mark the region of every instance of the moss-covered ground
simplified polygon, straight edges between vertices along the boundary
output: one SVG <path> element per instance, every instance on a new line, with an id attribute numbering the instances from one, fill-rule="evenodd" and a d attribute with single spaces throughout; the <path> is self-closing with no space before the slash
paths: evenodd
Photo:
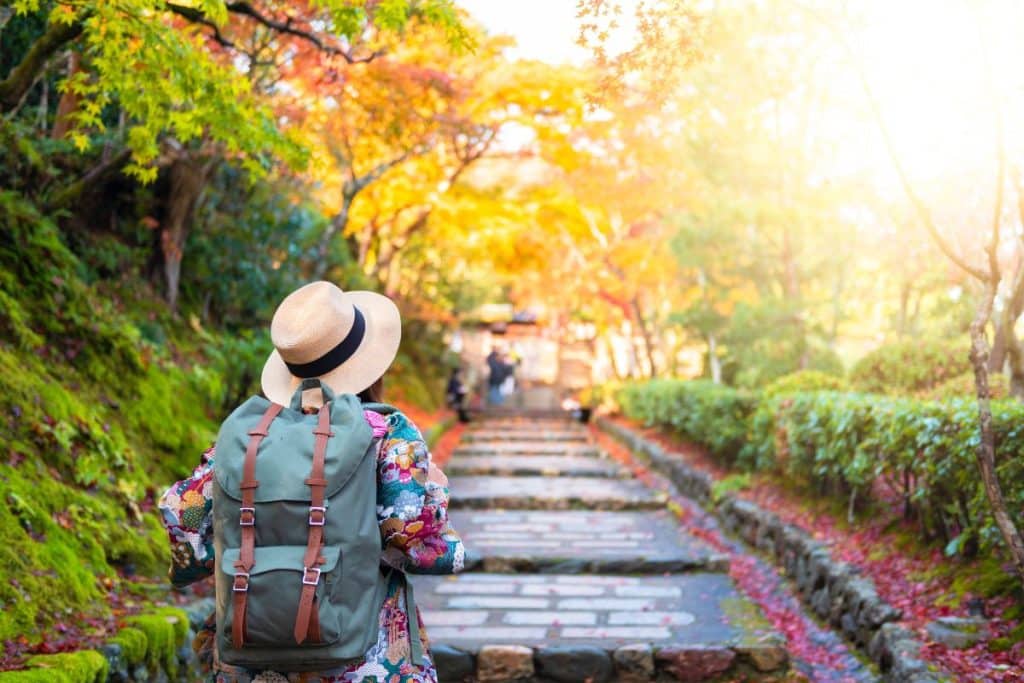
<path id="1" fill-rule="evenodd" d="M 0 577 L 0 638 L 7 646 L 2 669 L 25 663 L 30 653 L 69 649 L 76 639 L 86 645 L 100 643 L 147 601 L 130 598 L 142 585 L 157 580 L 166 570 L 169 552 L 154 507 L 163 487 L 186 472 L 213 437 L 224 401 L 228 371 L 207 348 L 219 344 L 218 336 L 163 313 L 145 287 L 129 282 L 89 281 L 81 261 L 66 247 L 55 225 L 14 194 L 0 192 L 0 208 L 7 222 L 0 229 Z M 88 651 L 80 655 L 60 655 L 76 672 L 66 680 L 90 680 L 98 674 Z M 155 630 L 159 615 L 131 625 L 149 628 L 146 650 L 165 658 L 168 639 Z M 65 680 L 49 676 L 56 664 L 40 659 L 24 680 Z"/>

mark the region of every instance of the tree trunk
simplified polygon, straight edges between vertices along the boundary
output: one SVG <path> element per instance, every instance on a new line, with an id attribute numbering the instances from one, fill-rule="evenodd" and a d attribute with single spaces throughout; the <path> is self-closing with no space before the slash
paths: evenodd
<path id="1" fill-rule="evenodd" d="M 1024 350 L 1015 332 L 1015 327 L 1024 307 L 1024 256 L 1017 265 L 1011 285 L 1011 291 L 996 325 L 996 330 L 988 366 L 990 373 L 1001 372 L 1005 365 L 1009 364 L 1011 392 L 1016 398 L 1024 398 Z"/>
<path id="2" fill-rule="evenodd" d="M 638 296 L 634 296 L 631 300 L 631 305 L 635 318 L 643 339 L 647 364 L 647 375 L 653 378 L 656 374 L 656 368 L 653 353 L 651 335 L 641 309 Z"/>
<path id="3" fill-rule="evenodd" d="M 341 207 L 321 237 L 318 245 L 316 262 L 314 264 L 312 273 L 314 279 L 320 280 L 325 277 L 330 267 L 330 250 L 331 244 L 337 236 L 344 233 L 348 223 L 352 204 L 356 193 L 348 191 L 348 182 L 343 190 Z"/>
<path id="4" fill-rule="evenodd" d="M 611 368 L 616 380 L 621 381 L 627 377 L 622 372 L 618 364 L 617 358 L 614 345 L 608 336 L 604 336 L 603 339 L 607 348 L 607 351 Z"/>
<path id="5" fill-rule="evenodd" d="M 708 333 L 707 338 L 709 365 L 712 381 L 716 384 L 722 384 L 722 369 L 720 360 L 717 353 L 717 339 L 714 333 Z"/>
<path id="6" fill-rule="evenodd" d="M 897 336 L 900 338 L 906 337 L 908 330 L 909 310 L 910 298 L 912 290 L 912 286 L 910 282 L 905 280 L 901 285 L 900 290 L 900 300 L 899 311 L 897 321 Z"/>
<path id="7" fill-rule="evenodd" d="M 63 139 L 71 128 L 71 116 L 78 108 L 80 96 L 71 89 L 67 89 L 60 98 L 51 135 L 52 139 Z M 82 70 L 80 54 L 73 50 L 68 54 L 68 75 L 69 79 Z"/>
<path id="8" fill-rule="evenodd" d="M 206 184 L 208 176 L 213 168 L 213 163 L 209 161 L 204 163 L 199 160 L 184 156 L 172 162 L 169 172 L 170 185 L 164 222 L 161 229 L 160 241 L 163 260 L 163 270 L 166 302 L 172 311 L 176 310 L 179 293 L 181 268 L 185 244 L 194 219 L 195 209 Z"/>
<path id="9" fill-rule="evenodd" d="M 1024 541 L 1008 512 L 996 471 L 995 458 L 995 438 L 990 400 L 988 363 L 990 350 L 986 334 L 986 328 L 991 315 L 997 283 L 986 282 L 984 295 L 970 327 L 970 334 L 972 343 L 970 357 L 974 372 L 979 412 L 980 440 L 976 453 L 977 462 L 986 495 L 991 505 L 993 517 L 1006 543 L 1018 575 L 1024 582 Z"/>
<path id="10" fill-rule="evenodd" d="M 65 45 L 78 37 L 84 28 L 80 21 L 70 24 L 50 23 L 47 30 L 32 46 L 21 62 L 12 70 L 5 80 L 0 81 L 0 112 L 5 114 L 17 108 L 50 57 Z"/>

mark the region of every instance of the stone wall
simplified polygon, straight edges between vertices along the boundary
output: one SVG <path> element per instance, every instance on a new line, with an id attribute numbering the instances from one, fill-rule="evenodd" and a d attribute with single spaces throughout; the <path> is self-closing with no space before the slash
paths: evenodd
<path id="1" fill-rule="evenodd" d="M 600 647 L 587 645 L 555 646 L 536 648 L 512 645 L 486 645 L 472 652 L 441 645 L 431 648 L 441 681 L 475 680 L 481 683 L 505 683 L 509 681 L 520 681 L 524 683 L 579 683 L 584 680 L 593 683 L 641 683 L 670 680 L 678 681 L 721 680 L 726 676 L 731 680 L 777 680 L 786 663 L 786 653 L 779 643 L 750 642 L 729 648 L 697 645 L 662 647 L 640 644 L 625 645 L 610 652 Z"/>
<path id="2" fill-rule="evenodd" d="M 714 478 L 685 464 L 680 457 L 669 454 L 659 445 L 627 427 L 604 418 L 597 418 L 598 426 L 624 443 L 632 450 L 646 458 L 657 471 L 669 478 L 682 494 L 696 501 L 715 515 L 723 527 L 771 559 L 791 577 L 800 596 L 815 614 L 838 630 L 876 663 L 888 683 L 926 683 L 950 680 L 920 658 L 921 645 L 908 630 L 898 625 L 903 613 L 879 597 L 872 580 L 860 575 L 856 567 L 834 560 L 825 546 L 815 540 L 802 528 L 783 522 L 777 515 L 728 493 L 715 500 L 713 493 Z"/>

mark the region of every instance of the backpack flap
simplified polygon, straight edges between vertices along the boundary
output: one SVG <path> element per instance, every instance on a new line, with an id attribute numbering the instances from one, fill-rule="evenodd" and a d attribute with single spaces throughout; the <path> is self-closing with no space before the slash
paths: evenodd
<path id="1" fill-rule="evenodd" d="M 304 547 L 296 546 L 258 546 L 255 550 L 255 564 L 251 570 L 248 582 L 249 599 L 245 619 L 245 641 L 247 645 L 257 647 L 293 645 L 292 632 L 296 617 L 296 609 L 302 588 Z M 327 597 L 342 574 L 339 564 L 341 557 L 341 546 L 322 546 L 321 552 L 324 562 L 320 567 L 320 579 L 316 588 L 313 620 L 316 625 L 304 646 L 321 646 L 335 643 L 346 625 L 342 623 L 343 615 Z M 236 573 L 235 564 L 239 557 L 239 549 L 224 550 L 219 563 L 224 576 L 232 576 Z M 232 613 L 227 610 L 223 625 L 225 637 L 231 638 L 234 627 Z"/>

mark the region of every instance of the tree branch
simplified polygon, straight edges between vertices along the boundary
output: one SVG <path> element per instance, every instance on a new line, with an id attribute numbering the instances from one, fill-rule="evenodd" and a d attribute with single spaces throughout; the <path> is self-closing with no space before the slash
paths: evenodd
<path id="1" fill-rule="evenodd" d="M 0 82 L 0 112 L 7 112 L 17 108 L 23 96 L 32 86 L 38 73 L 43 69 L 49 58 L 65 45 L 76 39 L 83 31 L 83 24 L 77 21 L 70 24 L 58 23 L 51 23 L 44 34 L 37 39 L 20 63 L 12 69 L 6 79 Z"/>
<path id="2" fill-rule="evenodd" d="M 103 181 L 127 163 L 131 156 L 131 149 L 125 148 L 112 158 L 95 166 L 77 180 L 53 194 L 46 203 L 46 210 L 51 211 L 67 207 L 88 190 Z"/>
<path id="3" fill-rule="evenodd" d="M 384 54 L 384 50 L 376 50 L 364 57 L 355 57 L 351 51 L 327 43 L 324 38 L 312 31 L 301 27 L 304 22 L 290 15 L 281 21 L 261 12 L 248 2 L 242 1 L 226 2 L 226 9 L 233 14 L 247 17 L 267 28 L 280 34 L 292 36 L 311 44 L 318 50 L 328 55 L 340 57 L 349 64 L 369 63 Z M 211 29 L 215 41 L 227 48 L 236 49 L 235 43 L 224 37 L 219 28 L 201 12 L 193 8 L 168 2 L 166 5 L 167 9 L 192 22 L 203 25 Z"/>

